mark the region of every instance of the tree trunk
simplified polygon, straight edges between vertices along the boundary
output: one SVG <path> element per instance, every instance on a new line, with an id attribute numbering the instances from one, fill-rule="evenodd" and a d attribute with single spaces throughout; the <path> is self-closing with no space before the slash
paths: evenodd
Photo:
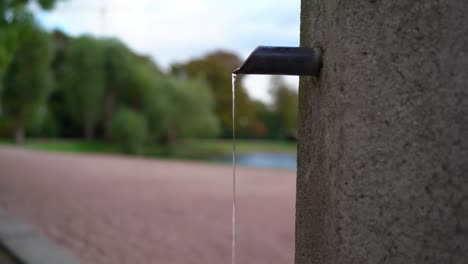
<path id="1" fill-rule="evenodd" d="M 84 125 L 84 136 L 87 142 L 93 139 L 94 135 L 94 129 L 91 120 L 87 119 L 89 120 L 85 120 Z"/>
<path id="2" fill-rule="evenodd" d="M 16 144 L 23 144 L 24 142 L 24 126 L 23 121 L 21 117 L 18 117 L 16 121 L 15 133 L 14 134 Z"/>
<path id="3" fill-rule="evenodd" d="M 105 100 L 104 105 L 103 127 L 104 139 L 109 142 L 112 138 L 112 121 L 115 105 L 115 91 L 111 89 L 110 89 L 107 94 Z"/>
<path id="4" fill-rule="evenodd" d="M 173 127 L 172 127 L 168 129 L 167 137 L 168 145 L 172 144 L 176 141 L 177 137 L 177 132 L 175 128 Z"/>

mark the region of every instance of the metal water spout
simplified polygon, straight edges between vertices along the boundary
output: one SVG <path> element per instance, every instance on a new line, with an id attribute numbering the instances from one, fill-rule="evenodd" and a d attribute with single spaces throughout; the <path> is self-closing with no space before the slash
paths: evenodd
<path id="1" fill-rule="evenodd" d="M 321 60 L 321 53 L 319 49 L 315 48 L 289 47 L 258 46 L 250 55 L 241 66 L 233 71 L 234 74 L 256 74 L 279 75 L 318 76 L 322 65 Z"/>

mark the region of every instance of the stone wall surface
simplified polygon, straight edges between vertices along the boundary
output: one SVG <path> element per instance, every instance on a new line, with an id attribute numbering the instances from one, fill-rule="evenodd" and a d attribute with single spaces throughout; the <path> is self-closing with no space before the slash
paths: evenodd
<path id="1" fill-rule="evenodd" d="M 323 51 L 323 67 L 319 77 L 300 77 L 300 117 L 296 214 L 296 249 L 295 260 L 296 264 L 330 263 L 468 263 L 468 1 L 434 1 L 396 0 L 392 1 L 302 0 L 301 15 L 301 45 L 305 47 L 320 47 Z"/>

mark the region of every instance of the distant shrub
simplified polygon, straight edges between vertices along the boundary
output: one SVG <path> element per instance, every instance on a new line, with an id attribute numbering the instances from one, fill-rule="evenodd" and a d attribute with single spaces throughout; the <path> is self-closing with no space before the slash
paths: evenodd
<path id="1" fill-rule="evenodd" d="M 41 135 L 44 137 L 55 138 L 59 137 L 60 133 L 60 125 L 56 118 L 54 117 L 52 113 L 48 112 L 45 116 L 42 124 Z"/>
<path id="2" fill-rule="evenodd" d="M 113 132 L 119 146 L 122 152 L 130 154 L 140 154 L 143 152 L 143 148 L 147 140 L 148 134 L 148 130 L 147 123 L 143 115 L 140 113 L 127 108 L 121 108 L 114 117 L 113 122 Z"/>
<path id="3" fill-rule="evenodd" d="M 14 133 L 15 125 L 15 120 L 9 116 L 3 115 L 0 114 L 0 138 L 11 138 Z"/>

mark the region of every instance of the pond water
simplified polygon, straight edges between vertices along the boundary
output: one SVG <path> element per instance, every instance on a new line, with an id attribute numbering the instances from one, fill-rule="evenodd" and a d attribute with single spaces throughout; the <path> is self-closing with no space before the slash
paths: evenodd
<path id="1" fill-rule="evenodd" d="M 263 168 L 274 168 L 289 169 L 293 170 L 296 169 L 297 159 L 295 154 L 279 153 L 252 153 L 248 154 L 236 154 L 236 164 L 241 166 L 245 166 Z M 232 157 L 228 156 L 229 157 L 219 157 L 214 159 L 214 161 L 230 164 L 232 163 Z"/>

